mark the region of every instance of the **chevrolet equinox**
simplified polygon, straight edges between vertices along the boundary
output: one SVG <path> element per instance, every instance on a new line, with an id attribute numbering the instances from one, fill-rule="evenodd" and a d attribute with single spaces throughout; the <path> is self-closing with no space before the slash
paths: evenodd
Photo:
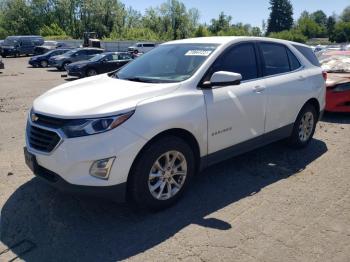
<path id="1" fill-rule="evenodd" d="M 325 76 L 312 50 L 303 44 L 265 38 L 243 37 L 211 37 L 174 41 L 163 44 L 114 72 L 63 84 L 46 92 L 35 100 L 29 114 L 26 132 L 25 160 L 35 175 L 64 191 L 97 194 L 113 200 L 130 200 L 139 206 L 151 209 L 160 209 L 171 205 L 181 197 L 195 173 L 210 165 L 275 141 L 285 139 L 294 147 L 301 148 L 308 145 L 314 134 L 316 125 L 325 107 Z"/>

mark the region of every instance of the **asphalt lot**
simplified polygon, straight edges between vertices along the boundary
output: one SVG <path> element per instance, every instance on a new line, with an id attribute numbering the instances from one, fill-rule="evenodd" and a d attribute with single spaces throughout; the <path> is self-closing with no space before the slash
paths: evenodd
<path id="1" fill-rule="evenodd" d="M 0 261 L 9 261 L 13 259 L 32 261 L 112 261 L 128 259 L 134 261 L 279 261 L 349 261 L 350 255 L 350 115 L 328 113 L 319 125 L 314 139 L 308 148 L 301 150 L 288 149 L 283 143 L 276 143 L 209 168 L 197 176 L 191 188 L 180 202 L 171 208 L 159 213 L 150 213 L 134 210 L 126 205 L 118 205 L 100 200 L 63 194 L 34 178 L 24 163 L 23 150 L 26 115 L 34 98 L 51 88 L 66 81 L 61 76 L 62 72 L 51 69 L 27 68 L 27 57 L 3 59 L 7 68 L 0 74 L 0 207 L 1 211 L 0 232 Z"/>

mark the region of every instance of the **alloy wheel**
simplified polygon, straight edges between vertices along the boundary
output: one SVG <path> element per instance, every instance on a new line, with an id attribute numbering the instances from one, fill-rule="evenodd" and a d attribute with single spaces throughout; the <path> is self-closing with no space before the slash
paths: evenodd
<path id="1" fill-rule="evenodd" d="M 168 151 L 159 157 L 154 163 L 151 169 L 149 174 L 148 185 L 149 190 L 153 197 L 158 200 L 167 200 L 173 197 L 180 191 L 183 186 L 187 176 L 187 162 L 184 156 L 181 152 L 177 151 Z"/>
<path id="2" fill-rule="evenodd" d="M 314 116 L 312 112 L 306 112 L 301 119 L 299 127 L 299 138 L 302 142 L 306 142 L 310 137 L 313 131 L 314 123 Z"/>

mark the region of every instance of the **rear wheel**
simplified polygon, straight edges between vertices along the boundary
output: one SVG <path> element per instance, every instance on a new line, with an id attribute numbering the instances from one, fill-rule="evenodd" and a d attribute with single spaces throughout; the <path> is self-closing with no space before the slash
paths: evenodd
<path id="1" fill-rule="evenodd" d="M 314 106 L 310 104 L 306 104 L 299 114 L 295 123 L 294 126 L 292 134 L 289 139 L 289 145 L 296 148 L 301 148 L 305 147 L 309 144 L 313 137 L 316 127 L 318 114 Z"/>
<path id="2" fill-rule="evenodd" d="M 129 193 L 133 201 L 139 206 L 154 210 L 162 209 L 168 207 L 177 201 L 181 196 L 185 190 L 191 178 L 195 172 L 195 160 L 193 152 L 186 142 L 179 138 L 175 137 L 167 137 L 159 140 L 151 145 L 141 153 L 140 157 L 136 161 L 130 174 L 129 187 Z"/>
<path id="3" fill-rule="evenodd" d="M 40 63 L 41 67 L 46 68 L 48 66 L 48 62 L 46 60 L 42 60 Z"/>

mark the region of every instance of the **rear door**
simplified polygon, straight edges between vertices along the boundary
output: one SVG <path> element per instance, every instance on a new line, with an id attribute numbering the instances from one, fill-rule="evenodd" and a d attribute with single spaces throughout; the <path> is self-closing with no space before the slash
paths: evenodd
<path id="1" fill-rule="evenodd" d="M 259 48 L 261 53 L 263 68 L 263 73 L 265 78 L 266 92 L 268 101 L 267 104 L 265 131 L 266 133 L 285 127 L 289 126 L 294 123 L 296 116 L 303 105 L 306 101 L 305 95 L 307 91 L 307 79 L 301 64 L 292 51 L 286 46 L 282 44 L 269 42 L 259 42 Z"/>
<path id="2" fill-rule="evenodd" d="M 31 39 L 27 38 L 24 38 L 20 40 L 20 54 L 33 54 L 34 52 L 34 45 Z"/>

